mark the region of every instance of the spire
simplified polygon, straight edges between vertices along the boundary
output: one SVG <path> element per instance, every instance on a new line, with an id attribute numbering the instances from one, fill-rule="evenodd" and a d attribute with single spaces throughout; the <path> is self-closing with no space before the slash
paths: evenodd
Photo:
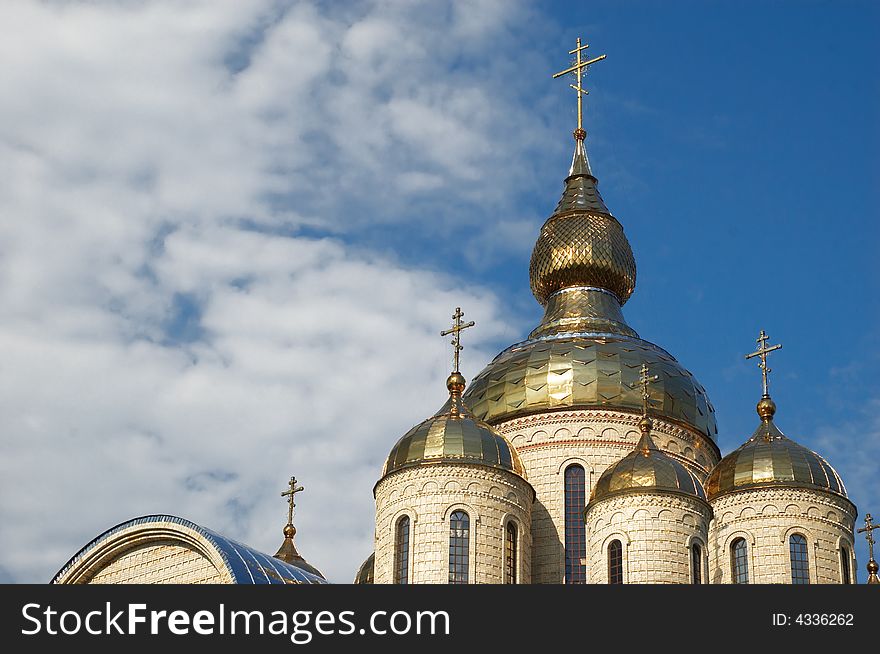
<path id="1" fill-rule="evenodd" d="M 279 559 L 292 564 L 304 561 L 303 557 L 299 555 L 294 544 L 293 540 L 296 530 L 293 524 L 293 516 L 295 505 L 294 497 L 296 493 L 303 491 L 305 488 L 299 485 L 295 477 L 291 477 L 288 483 L 288 490 L 281 493 L 281 497 L 287 497 L 288 501 L 288 520 L 283 530 L 284 540 L 278 551 L 274 556 Z"/>
<path id="2" fill-rule="evenodd" d="M 576 48 L 568 53 L 576 56 L 574 64 L 552 76 L 574 75 L 576 83 L 570 85 L 577 95 L 578 124 L 574 131 L 575 149 L 562 197 L 553 213 L 543 226 L 532 255 L 530 266 L 531 289 L 536 298 L 547 310 L 543 321 L 530 337 L 535 338 L 571 332 L 617 334 L 633 337 L 638 335 L 624 322 L 620 308 L 630 297 L 635 287 L 636 267 L 631 248 L 621 225 L 608 209 L 598 190 L 598 182 L 591 169 L 585 146 L 586 131 L 583 127 L 583 97 L 588 92 L 583 86 L 583 76 L 590 65 L 605 59 L 605 55 L 588 60 L 582 59 L 581 52 L 588 47 L 578 39 Z"/>
<path id="3" fill-rule="evenodd" d="M 762 420 L 763 424 L 771 423 L 776 411 L 776 406 L 769 394 L 769 373 L 773 371 L 767 365 L 767 355 L 772 352 L 782 348 L 781 344 L 770 346 L 766 345 L 769 338 L 763 329 L 762 329 L 757 340 L 759 347 L 755 352 L 745 355 L 746 360 L 756 357 L 760 357 L 759 367 L 762 372 L 762 386 L 763 390 L 762 397 L 757 406 L 757 411 Z"/>
<path id="4" fill-rule="evenodd" d="M 453 346 L 453 370 L 447 380 L 447 388 L 450 394 L 450 416 L 457 417 L 468 413 L 462 401 L 462 394 L 466 385 L 466 380 L 460 372 L 460 353 L 463 348 L 460 342 L 461 332 L 465 329 L 475 326 L 475 322 L 462 323 L 463 313 L 460 307 L 456 307 L 455 311 L 452 317 L 454 322 L 451 328 L 440 332 L 441 336 L 453 335 L 451 342 Z"/>
<path id="5" fill-rule="evenodd" d="M 879 528 L 880 525 L 874 524 L 871 514 L 866 514 L 865 522 L 866 526 L 857 530 L 857 533 L 865 533 L 869 548 L 869 561 L 867 565 L 868 575 L 867 584 L 880 584 L 880 578 L 877 573 L 880 568 L 874 558 L 873 546 L 874 546 L 873 530 Z"/>

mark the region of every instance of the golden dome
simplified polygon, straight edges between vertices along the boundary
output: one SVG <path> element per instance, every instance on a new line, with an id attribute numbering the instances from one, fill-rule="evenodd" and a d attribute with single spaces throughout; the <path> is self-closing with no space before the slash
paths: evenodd
<path id="1" fill-rule="evenodd" d="M 542 306 L 554 292 L 571 287 L 597 287 L 612 292 L 623 306 L 634 290 L 636 278 L 636 264 L 631 248 L 620 224 L 605 206 L 597 187 L 597 179 L 591 174 L 582 139 L 576 139 L 576 148 L 570 175 L 566 178 L 564 193 L 554 212 L 543 226 L 531 257 L 530 270 L 531 290 Z"/>
<path id="2" fill-rule="evenodd" d="M 371 553 L 369 557 L 364 562 L 359 569 L 354 580 L 354 584 L 374 584 L 374 578 L 375 553 Z"/>
<path id="3" fill-rule="evenodd" d="M 460 463 L 475 464 L 512 471 L 525 479 L 526 473 L 519 456 L 511 444 L 489 425 L 473 416 L 462 400 L 461 391 L 464 387 L 464 379 L 459 372 L 454 372 L 447 382 L 451 398 L 437 414 L 414 427 L 401 438 L 390 452 L 383 469 L 382 476 L 406 467 L 442 463 Z"/>
<path id="4" fill-rule="evenodd" d="M 619 461 L 605 470 L 595 485 L 591 494 L 591 503 L 619 494 L 643 491 L 673 491 L 695 496 L 701 499 L 706 500 L 705 492 L 698 478 L 682 464 L 657 449 L 650 435 L 651 421 L 643 417 L 639 425 L 642 432 L 642 436 L 635 449 Z"/>
<path id="5" fill-rule="evenodd" d="M 776 406 L 768 396 L 764 396 L 757 406 L 762 422 L 754 433 L 741 447 L 724 457 L 711 471 L 706 481 L 706 490 L 710 499 L 738 490 L 773 486 L 817 488 L 846 496 L 846 490 L 840 477 L 828 462 L 818 454 L 786 437 L 773 423 Z"/>
<path id="6" fill-rule="evenodd" d="M 664 350 L 644 340 L 617 334 L 588 334 L 574 333 L 543 337 L 512 346 L 497 356 L 474 380 L 465 394 L 465 399 L 475 417 L 494 424 L 517 416 L 556 409 L 587 408 L 608 408 L 641 413 L 642 403 L 640 392 L 632 387 L 638 380 L 640 367 L 646 363 L 659 378 L 651 389 L 653 413 L 701 432 L 714 442 L 718 435 L 714 410 L 703 388 L 692 375 Z"/>

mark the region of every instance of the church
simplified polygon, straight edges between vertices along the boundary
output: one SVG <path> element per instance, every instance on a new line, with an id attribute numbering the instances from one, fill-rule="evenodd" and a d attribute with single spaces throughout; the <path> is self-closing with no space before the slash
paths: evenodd
<path id="1" fill-rule="evenodd" d="M 858 510 L 848 498 L 843 480 L 825 458 L 786 436 L 776 422 L 777 407 L 771 396 L 768 356 L 779 349 L 762 330 L 755 351 L 745 356 L 756 361 L 762 378 L 753 434 L 742 434 L 742 446 L 722 457 L 713 407 L 705 389 L 668 351 L 644 338 L 627 323 L 622 309 L 636 289 L 636 262 L 622 223 L 604 202 L 587 155 L 582 106 L 584 72 L 606 55 L 587 60 L 578 38 L 572 65 L 553 77 L 573 76 L 578 108 L 572 160 L 558 204 L 540 230 L 530 259 L 530 290 L 545 312 L 539 324 L 521 341 L 500 352 L 469 384 L 459 370 L 462 331 L 474 326 L 458 307 L 444 336 L 452 336 L 454 362 L 444 391 L 436 389 L 439 411 L 397 439 L 389 438 L 389 454 L 372 490 L 376 502 L 374 549 L 353 577 L 357 584 L 854 584 L 856 579 L 855 533 Z M 319 569 L 305 560 L 294 547 L 293 498 L 302 488 L 293 477 L 285 494 L 290 508 L 279 551 L 272 557 L 177 516 L 157 515 L 135 518 L 101 534 L 75 554 L 57 573 L 52 583 L 327 583 Z M 867 514 L 863 530 L 871 548 L 868 583 L 880 584 L 873 555 L 873 520 Z"/>

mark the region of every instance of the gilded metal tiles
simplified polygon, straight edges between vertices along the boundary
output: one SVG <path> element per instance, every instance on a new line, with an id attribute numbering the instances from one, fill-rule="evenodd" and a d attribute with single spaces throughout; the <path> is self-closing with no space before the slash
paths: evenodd
<path id="1" fill-rule="evenodd" d="M 632 452 L 610 467 L 602 474 L 594 487 L 591 498 L 591 503 L 622 492 L 631 492 L 639 490 L 660 490 L 681 492 L 704 499 L 706 495 L 701 484 L 694 474 L 683 465 L 657 449 L 649 437 L 644 437 Z"/>
<path id="2" fill-rule="evenodd" d="M 637 339 L 610 336 L 574 336 L 526 342 L 512 347 L 499 354 L 473 381 L 465 394 L 466 403 L 475 417 L 493 424 L 516 416 L 555 409 L 597 407 L 642 411 L 640 391 L 634 389 L 641 365 L 646 363 L 659 378 L 651 388 L 652 413 L 691 427 L 715 440 L 717 432 L 713 408 L 702 386 L 673 357 L 653 344 Z"/>
<path id="3" fill-rule="evenodd" d="M 354 582 L 356 584 L 374 584 L 375 553 L 371 553 L 369 557 L 364 562 L 360 567 L 356 575 Z"/>
<path id="4" fill-rule="evenodd" d="M 631 295 L 635 287 L 636 266 L 632 251 L 619 222 L 609 214 L 577 212 L 564 215 L 553 215 L 543 226 L 532 255 L 530 266 L 531 289 L 542 306 L 551 294 L 563 288 L 579 286 L 592 286 L 604 288 L 615 294 L 623 305 Z"/>
<path id="5" fill-rule="evenodd" d="M 478 464 L 512 471 L 525 478 L 525 471 L 517 453 L 504 437 L 496 432 L 487 424 L 473 417 L 460 399 L 453 408 L 453 400 L 448 401 L 438 414 L 414 427 L 401 438 L 390 452 L 382 476 L 405 467 L 445 462 L 456 462 Z"/>
<path id="6" fill-rule="evenodd" d="M 846 496 L 846 490 L 836 471 L 819 455 L 789 439 L 771 421 L 763 421 L 751 438 L 739 448 L 722 459 L 711 472 L 706 482 L 706 490 L 710 498 L 735 490 L 773 485 L 785 485 L 808 486 L 827 490 Z"/>

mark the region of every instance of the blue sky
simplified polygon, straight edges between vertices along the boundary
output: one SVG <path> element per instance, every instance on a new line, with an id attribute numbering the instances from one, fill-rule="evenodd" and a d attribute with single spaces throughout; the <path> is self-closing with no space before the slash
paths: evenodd
<path id="1" fill-rule="evenodd" d="M 591 161 L 606 203 L 623 224 L 639 265 L 636 293 L 623 309 L 632 327 L 676 356 L 704 384 L 717 410 L 721 448 L 726 454 L 753 433 L 761 380 L 756 366 L 743 360 L 762 328 L 785 347 L 773 356 L 772 390 L 782 431 L 826 456 L 842 475 L 860 512 L 875 510 L 880 438 L 880 392 L 873 380 L 878 366 L 877 181 L 880 168 L 880 86 L 875 72 L 877 3 L 592 2 L 588 3 L 436 2 L 265 2 L 3 4 L 0 19 L 18 29 L 0 45 L 0 56 L 18 63 L 0 73 L 0 313 L 0 407 L 5 455 L 0 462 L 1 580 L 46 580 L 83 542 L 115 523 L 146 512 L 174 512 L 268 551 L 277 546 L 285 509 L 275 503 L 290 473 L 307 486 L 297 516 L 299 549 L 335 581 L 348 581 L 370 549 L 373 486 L 384 456 L 399 436 L 442 404 L 449 352 L 438 333 L 457 304 L 478 322 L 463 354 L 469 379 L 497 352 L 526 335 L 542 313 L 528 290 L 528 259 L 539 228 L 559 199 L 571 152 L 575 102 L 565 83 L 549 76 L 566 64 L 577 35 L 609 57 L 591 70 L 585 120 Z M 76 490 L 60 496 L 47 479 Z M 860 580 L 868 554 L 859 541 Z M 45 524 L 59 525 L 48 547 Z"/>

